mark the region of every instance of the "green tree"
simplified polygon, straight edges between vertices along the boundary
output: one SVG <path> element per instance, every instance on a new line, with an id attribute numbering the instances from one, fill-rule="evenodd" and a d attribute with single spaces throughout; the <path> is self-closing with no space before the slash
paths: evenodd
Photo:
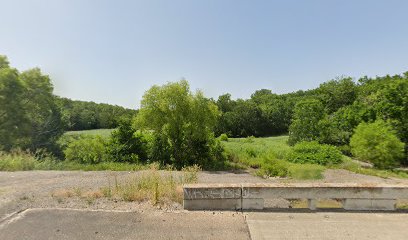
<path id="1" fill-rule="evenodd" d="M 21 148 L 25 149 L 36 150 L 40 148 L 55 151 L 56 147 L 55 143 L 59 136 L 63 133 L 64 125 L 59 107 L 56 103 L 55 97 L 52 92 L 53 88 L 50 80 L 48 76 L 42 74 L 37 68 L 20 73 L 15 69 L 10 68 L 6 57 L 0 57 L 0 141 L 0 147 L 7 151 L 13 148 Z"/>
<path id="2" fill-rule="evenodd" d="M 324 83 L 319 86 L 318 91 L 319 97 L 326 109 L 329 114 L 336 111 L 340 108 L 349 105 L 353 103 L 357 96 L 357 86 L 354 82 L 351 77 L 342 77 L 337 79 L 328 81 Z"/>
<path id="3" fill-rule="evenodd" d="M 30 138 L 30 142 L 27 147 L 32 150 L 38 149 L 42 148 L 52 150 L 56 148 L 55 143 L 63 133 L 65 127 L 60 109 L 56 102 L 55 96 L 53 94 L 53 87 L 49 77 L 41 73 L 40 69 L 36 68 L 21 73 L 20 78 L 24 84 L 25 88 L 24 97 L 24 111 L 26 116 L 30 121 L 30 125 L 25 134 Z"/>
<path id="4" fill-rule="evenodd" d="M 131 119 L 122 119 L 117 129 L 112 132 L 110 140 L 107 145 L 107 151 L 109 155 L 111 161 L 122 162 L 136 162 L 140 161 L 144 162 L 147 161 L 148 155 L 148 142 L 144 135 L 137 131 L 132 128 Z"/>
<path id="5" fill-rule="evenodd" d="M 25 134 L 25 129 L 30 125 L 24 110 L 24 98 L 25 88 L 24 84 L 19 77 L 18 71 L 9 67 L 7 59 L 5 56 L 0 56 L 0 148 L 7 151 L 14 147 L 18 147 L 25 144 L 28 140 Z"/>
<path id="6" fill-rule="evenodd" d="M 160 150 L 168 149 L 168 153 L 169 159 L 163 160 L 163 163 L 172 164 L 178 168 L 188 165 L 197 164 L 207 167 L 219 159 L 219 145 L 213 134 L 213 129 L 216 123 L 219 112 L 216 105 L 202 95 L 200 91 L 194 94 L 190 91 L 188 82 L 184 80 L 181 81 L 160 86 L 154 86 L 144 94 L 141 104 L 140 110 L 135 120 L 135 129 L 148 130 L 152 130 L 156 140 L 154 142 L 161 145 L 160 149 L 154 146 L 153 149 Z M 163 152 L 162 156 L 167 154 Z"/>
<path id="7" fill-rule="evenodd" d="M 354 156 L 360 159 L 369 161 L 373 163 L 375 167 L 382 168 L 391 168 L 397 166 L 404 155 L 404 143 L 400 141 L 396 135 L 396 132 L 385 122 L 381 120 L 378 120 L 372 123 L 367 123 L 363 122 L 356 127 L 355 132 L 350 141 L 351 150 Z"/>
<path id="8" fill-rule="evenodd" d="M 298 142 L 303 141 L 311 141 L 318 140 L 320 131 L 319 126 L 319 121 L 323 119 L 325 115 L 324 111 L 324 107 L 322 103 L 318 100 L 314 99 L 307 99 L 301 101 L 297 103 L 294 110 L 294 114 L 292 122 L 289 128 L 289 144 L 293 145 Z"/>

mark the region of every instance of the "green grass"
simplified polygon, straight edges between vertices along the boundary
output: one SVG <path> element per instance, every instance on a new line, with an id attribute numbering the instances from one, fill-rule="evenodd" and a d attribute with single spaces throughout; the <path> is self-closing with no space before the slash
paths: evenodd
<path id="1" fill-rule="evenodd" d="M 279 137 L 256 138 L 251 137 L 247 138 L 228 138 L 228 141 L 222 142 L 227 152 L 230 164 L 234 164 L 243 168 L 249 168 L 256 169 L 256 174 L 262 176 L 267 176 L 290 177 L 296 179 L 321 179 L 326 168 L 316 164 L 296 164 L 286 161 L 286 155 L 291 152 L 291 147 L 287 144 L 288 136 L 277 136 Z M 328 166 L 328 168 L 337 169 L 343 169 L 360 174 L 369 175 L 385 178 L 408 178 L 408 173 L 403 171 L 391 170 L 383 170 L 371 168 L 363 168 L 344 155 L 342 163 Z"/>
<path id="2" fill-rule="evenodd" d="M 288 136 L 277 136 L 279 137 L 256 138 L 251 137 L 247 138 L 229 138 L 228 141 L 222 141 L 227 153 L 229 161 L 245 168 L 249 168 L 258 169 L 255 173 L 256 175 L 266 177 L 266 176 L 289 177 L 296 179 L 322 179 L 325 167 L 314 164 L 296 164 L 286 161 L 286 157 L 291 150 L 291 147 L 287 144 Z"/>
<path id="3" fill-rule="evenodd" d="M 227 142 L 222 142 L 229 156 L 230 160 L 235 163 L 241 164 L 248 167 L 257 168 L 261 166 L 263 157 L 266 156 L 276 159 L 281 160 L 285 159 L 286 154 L 290 151 L 290 147 L 287 144 L 288 136 L 278 136 L 280 137 L 257 138 L 250 137 L 248 138 L 229 138 Z"/>
<path id="4" fill-rule="evenodd" d="M 383 170 L 372 168 L 365 168 L 361 167 L 358 163 L 353 162 L 351 158 L 345 156 L 343 161 L 344 162 L 338 165 L 332 166 L 331 167 L 331 168 L 338 169 L 344 169 L 355 173 L 374 176 L 385 178 L 408 178 L 408 173 L 403 171 L 393 170 Z"/>
<path id="5" fill-rule="evenodd" d="M 34 154 L 28 152 L 16 150 L 10 153 L 0 152 L 0 171 L 18 171 L 41 170 L 73 170 L 96 171 L 110 170 L 115 171 L 133 171 L 137 170 L 148 169 L 150 165 L 135 164 L 114 162 L 104 162 L 96 164 L 82 164 L 77 162 L 67 161 L 58 161 L 54 159 L 50 156 L 43 156 L 40 160 L 35 157 Z"/>
<path id="6" fill-rule="evenodd" d="M 63 134 L 69 136 L 76 135 L 94 135 L 92 136 L 98 135 L 104 137 L 109 137 L 111 133 L 114 129 L 94 129 L 92 130 L 73 131 L 68 131 Z"/>

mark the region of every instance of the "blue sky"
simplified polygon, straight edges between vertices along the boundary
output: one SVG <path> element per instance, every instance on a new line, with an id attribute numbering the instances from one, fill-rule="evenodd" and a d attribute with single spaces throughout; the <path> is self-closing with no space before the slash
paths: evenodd
<path id="1" fill-rule="evenodd" d="M 248 98 L 256 89 L 267 88 L 276 93 L 283 93 L 316 87 L 323 82 L 341 75 L 346 75 L 354 77 L 399 74 L 408 70 L 408 0 L 338 0 L 280 0 L 159 0 L 133 1 L 115 0 L 108 1 L 98 0 L 0 0 L 1 23 L 0 38 L 0 53 L 8 56 L 11 64 L 21 70 L 38 67 L 51 76 L 55 86 L 55 94 L 70 98 L 115 104 L 136 109 L 144 92 L 151 86 L 185 78 L 190 82 L 192 89 L 202 89 L 207 96 L 216 98 L 223 93 L 231 93 L 234 98 Z"/>

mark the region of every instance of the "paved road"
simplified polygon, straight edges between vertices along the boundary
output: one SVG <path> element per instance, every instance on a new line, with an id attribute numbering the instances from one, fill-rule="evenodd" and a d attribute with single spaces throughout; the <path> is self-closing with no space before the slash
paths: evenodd
<path id="1" fill-rule="evenodd" d="M 173 212 L 169 213 L 157 212 L 142 213 L 138 212 L 122 212 L 57 209 L 28 209 L 0 223 L 0 240 L 23 240 L 28 239 L 32 240 L 63 239 L 221 239 L 225 240 L 232 239 L 250 239 L 254 240 L 265 239 L 300 239 L 304 240 L 311 239 L 315 240 L 328 239 L 332 240 L 345 239 L 371 240 L 380 239 L 404 240 L 408 239 L 408 213 L 363 213 L 335 212 L 302 213 L 280 212 L 252 212 L 243 214 L 231 212 Z"/>
<path id="2" fill-rule="evenodd" d="M 408 213 L 330 213 L 326 212 L 308 213 L 281 213 L 257 212 L 255 213 L 249 213 L 246 220 L 250 230 L 252 240 L 271 239 L 276 239 L 283 240 L 287 239 L 318 240 L 322 239 L 339 240 L 349 240 L 353 239 L 360 240 L 373 240 L 377 239 L 386 240 L 404 240 L 408 239 Z"/>
<path id="3" fill-rule="evenodd" d="M 221 239 L 225 240 L 230 239 L 250 239 L 247 227 L 242 214 L 232 213 L 193 212 L 167 213 L 158 213 L 114 212 L 95 211 L 73 210 L 31 209 L 16 215 L 7 221 L 0 222 L 0 239 L 3 240 L 40 240 L 55 239 L 62 240 L 67 239 L 71 240 L 78 239 L 113 239 L 117 240 L 134 239 Z"/>

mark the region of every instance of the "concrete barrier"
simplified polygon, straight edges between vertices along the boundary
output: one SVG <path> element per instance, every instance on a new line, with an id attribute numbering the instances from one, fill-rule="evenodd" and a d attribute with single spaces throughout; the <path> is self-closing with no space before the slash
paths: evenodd
<path id="1" fill-rule="evenodd" d="M 408 186 L 402 185 L 359 184 L 341 183 L 337 184 L 323 183 L 316 184 L 314 183 L 264 183 L 260 184 L 191 184 L 183 186 L 184 196 L 184 208 L 190 210 L 208 210 L 212 209 L 217 210 L 264 209 L 264 199 L 272 198 L 275 199 L 281 198 L 286 199 L 307 199 L 310 210 L 315 210 L 317 200 L 322 199 L 331 199 L 342 200 L 343 208 L 347 210 L 395 210 L 395 207 L 397 199 L 408 199 Z"/>

